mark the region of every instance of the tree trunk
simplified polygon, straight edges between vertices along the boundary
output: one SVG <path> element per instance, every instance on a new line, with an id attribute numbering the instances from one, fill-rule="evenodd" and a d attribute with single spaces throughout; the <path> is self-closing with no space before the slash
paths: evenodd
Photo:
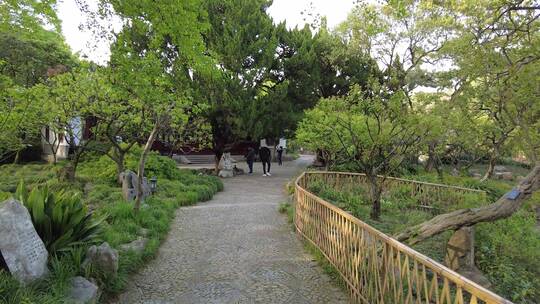
<path id="1" fill-rule="evenodd" d="M 497 155 L 492 155 L 490 158 L 488 168 L 484 176 L 480 181 L 483 182 L 492 177 L 494 172 L 494 168 L 497 160 L 498 159 Z"/>
<path id="2" fill-rule="evenodd" d="M 124 172 L 125 167 L 124 164 L 125 153 L 123 150 L 119 149 L 117 149 L 116 154 L 117 157 L 116 157 L 115 161 L 117 169 L 117 174 L 116 179 L 117 177 L 117 183 L 120 184 L 122 183 L 120 176 L 121 173 Z"/>
<path id="3" fill-rule="evenodd" d="M 425 171 L 430 172 L 434 169 L 433 168 L 437 166 L 436 161 L 435 148 L 435 144 L 433 143 L 429 143 L 428 148 L 428 159 L 425 165 Z"/>
<path id="4" fill-rule="evenodd" d="M 59 175 L 59 180 L 62 181 L 66 181 L 71 183 L 75 181 L 76 174 L 76 170 L 78 166 L 80 159 L 82 155 L 82 151 L 76 151 L 75 153 L 69 162 L 65 167 L 60 170 Z"/>
<path id="5" fill-rule="evenodd" d="M 436 169 L 439 181 L 441 181 L 441 183 L 444 179 L 444 173 L 442 169 L 442 163 L 440 159 L 438 158 L 437 158 L 435 167 Z"/>
<path id="6" fill-rule="evenodd" d="M 489 205 L 477 208 L 467 208 L 436 216 L 430 220 L 407 229 L 395 237 L 399 241 L 408 241 L 409 244 L 414 244 L 448 230 L 457 230 L 463 227 L 469 227 L 481 222 L 490 222 L 508 217 L 518 210 L 527 199 L 531 196 L 534 191 L 540 189 L 540 164 L 537 164 L 524 180 L 519 183 L 512 193 L 516 197 L 509 197 L 505 194 L 494 203 Z"/>
<path id="7" fill-rule="evenodd" d="M 15 158 L 13 162 L 15 164 L 19 164 L 21 160 L 21 150 L 17 150 L 16 155 L 15 153 Z"/>
<path id="8" fill-rule="evenodd" d="M 137 182 L 138 184 L 137 191 L 137 195 L 134 208 L 135 212 L 138 212 L 140 208 L 143 196 L 143 184 L 144 174 L 145 162 L 148 154 L 155 140 L 159 130 L 159 122 L 156 122 L 150 134 L 144 147 L 139 161 L 138 168 L 138 175 L 137 173 L 138 178 Z"/>
<path id="9" fill-rule="evenodd" d="M 219 166 L 221 159 L 223 155 L 223 150 L 216 150 L 215 153 L 215 172 L 217 176 L 219 172 Z"/>
<path id="10" fill-rule="evenodd" d="M 372 209 L 370 215 L 371 219 L 378 220 L 379 220 L 381 212 L 381 208 L 380 201 L 382 187 L 380 186 L 378 180 L 378 178 L 375 174 L 374 176 L 370 174 L 367 177 L 369 184 L 370 196 L 370 200 L 372 205 Z"/>

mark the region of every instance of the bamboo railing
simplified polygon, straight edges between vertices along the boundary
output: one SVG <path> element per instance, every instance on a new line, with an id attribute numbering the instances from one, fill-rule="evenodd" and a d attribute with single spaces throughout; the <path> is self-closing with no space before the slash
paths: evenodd
<path id="1" fill-rule="evenodd" d="M 482 190 L 425 182 L 392 177 L 386 177 L 378 176 L 379 182 L 383 183 L 387 193 L 395 189 L 399 188 L 408 190 L 408 195 L 416 199 L 421 206 L 426 207 L 432 207 L 433 203 L 448 201 L 460 202 L 465 195 L 475 195 L 475 201 L 479 204 L 487 203 L 487 193 Z M 368 181 L 366 175 L 362 173 L 336 172 L 318 171 L 308 171 L 304 177 L 308 181 L 321 180 L 326 184 L 331 186 L 337 190 L 351 189 L 353 187 L 363 187 L 367 192 Z M 385 196 L 385 192 L 383 192 L 383 197 Z"/>
<path id="2" fill-rule="evenodd" d="M 295 199 L 296 203 L 295 226 L 300 235 L 317 247 L 340 274 L 347 286 L 354 302 L 370 304 L 375 303 L 432 303 L 443 304 L 512 303 L 405 245 L 377 230 L 332 204 L 325 201 L 307 190 L 310 174 L 325 174 L 308 172 L 301 175 L 295 182 Z"/>

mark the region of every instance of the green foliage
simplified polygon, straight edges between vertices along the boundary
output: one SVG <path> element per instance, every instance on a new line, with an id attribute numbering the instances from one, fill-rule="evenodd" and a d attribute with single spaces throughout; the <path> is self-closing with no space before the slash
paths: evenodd
<path id="1" fill-rule="evenodd" d="M 509 218 L 488 223 L 476 224 L 476 264 L 486 275 L 493 284 L 493 291 L 516 303 L 535 303 L 539 296 L 540 272 L 540 239 L 538 233 L 535 210 L 539 205 L 540 193 L 536 193 L 524 207 Z M 311 181 L 308 190 L 349 212 L 368 224 L 389 235 L 393 235 L 408 227 L 418 224 L 430 219 L 434 216 L 432 212 L 418 208 L 418 201 L 410 192 L 408 188 L 402 186 L 386 190 L 382 200 L 382 212 L 380 221 L 374 221 L 369 218 L 370 211 L 365 194 L 365 190 L 362 186 L 344 187 L 339 191 L 321 181 Z M 480 182 L 471 178 L 445 175 L 445 183 L 466 187 L 473 187 L 488 191 L 491 203 L 512 187 L 501 181 Z M 446 244 L 452 232 L 448 231 L 442 234 L 415 244 L 413 248 L 442 263 L 444 258 Z M 451 192 L 444 192 L 440 202 L 431 200 L 430 203 L 434 203 L 440 208 L 439 213 L 463 208 L 479 206 L 477 195 L 455 197 Z M 440 183 L 436 174 L 423 174 L 406 177 L 412 179 Z"/>
<path id="2" fill-rule="evenodd" d="M 20 285 L 5 272 L 0 271 L 0 303 L 59 303 L 64 299 L 68 285 L 67 278 L 79 275 L 95 278 L 104 291 L 106 298 L 122 291 L 125 287 L 131 274 L 136 271 L 157 253 L 159 245 L 166 235 L 174 216 L 176 207 L 194 204 L 199 201 L 208 199 L 218 191 L 223 190 L 223 185 L 219 178 L 212 176 L 198 175 L 193 171 L 177 169 L 175 163 L 168 158 L 153 154 L 149 159 L 156 158 L 153 171 L 159 176 L 157 192 L 144 201 L 149 206 L 143 208 L 137 213 L 133 213 L 133 203 L 125 202 L 121 195 L 121 191 L 110 176 L 97 174 L 108 168 L 114 173 L 114 163 L 103 158 L 84 162 L 79 173 L 78 182 L 87 184 L 60 184 L 56 181 L 52 184 L 46 177 L 54 177 L 54 166 L 33 164 L 29 165 L 0 165 L 0 172 L 15 176 L 31 184 L 34 189 L 26 198 L 35 197 L 37 192 L 43 197 L 51 197 L 51 186 L 72 189 L 77 193 L 77 199 L 67 194 L 54 194 L 55 202 L 66 208 L 71 207 L 74 211 L 67 211 L 73 214 L 80 212 L 80 203 L 83 209 L 92 208 L 94 217 L 101 218 L 108 216 L 100 225 L 101 230 L 100 239 L 109 243 L 115 249 L 121 245 L 135 240 L 140 237 L 142 228 L 148 229 L 148 243 L 142 255 L 132 252 L 121 252 L 120 256 L 118 276 L 114 278 L 106 276 L 89 267 L 82 270 L 81 266 L 88 245 L 75 245 L 50 260 L 51 276 L 39 284 L 25 287 Z M 10 192 L 15 192 L 10 180 L 4 179 L 0 184 L 0 189 L 8 188 Z M 49 186 L 49 196 L 44 194 Z M 168 169 L 163 163 L 171 165 Z M 173 178 L 168 180 L 167 175 Z"/>
<path id="3" fill-rule="evenodd" d="M 482 182 L 477 179 L 470 177 L 454 176 L 445 173 L 443 183 L 448 185 L 459 186 L 472 189 L 476 189 L 486 191 L 487 195 L 488 202 L 493 202 L 500 198 L 503 194 L 507 192 L 512 188 L 509 184 L 499 181 L 493 180 L 489 180 Z M 404 176 L 404 178 L 413 179 L 421 181 L 436 183 L 441 183 L 440 178 L 435 174 L 425 173 L 421 173 L 416 175 Z"/>
<path id="4" fill-rule="evenodd" d="M 50 254 L 55 254 L 60 252 L 69 250 L 72 246 L 83 245 L 99 241 L 101 229 L 100 224 L 106 219 L 106 215 L 96 219 L 87 209 L 83 203 L 79 194 L 67 192 L 51 193 L 47 186 L 41 188 L 35 187 L 29 193 L 22 181 L 18 186 L 15 197 L 23 203 L 28 210 L 30 214 L 35 228 Z"/>
<path id="5" fill-rule="evenodd" d="M 522 209 L 509 218 L 489 223 L 484 223 L 477 225 L 476 234 L 476 262 L 479 267 L 493 284 L 495 292 L 516 303 L 533 304 L 540 298 L 540 240 L 537 227 L 535 213 L 526 209 Z"/>

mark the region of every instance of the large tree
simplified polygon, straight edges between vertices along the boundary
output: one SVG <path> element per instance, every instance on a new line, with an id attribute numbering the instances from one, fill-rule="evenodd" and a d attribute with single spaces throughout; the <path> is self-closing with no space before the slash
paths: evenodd
<path id="1" fill-rule="evenodd" d="M 110 4 L 115 13 L 123 22 L 123 27 L 112 48 L 111 63 L 112 70 L 117 76 L 118 85 L 129 93 L 129 102 L 139 113 L 144 122 L 141 132 L 145 134 L 146 142 L 139 160 L 138 173 L 139 192 L 135 206 L 136 211 L 140 208 L 143 194 L 142 187 L 146 157 L 159 133 L 166 125 L 184 124 L 187 120 L 186 112 L 191 102 L 190 92 L 191 82 L 190 74 L 197 73 L 205 74 L 209 64 L 205 51 L 202 35 L 207 29 L 206 12 L 201 2 L 197 0 L 181 1 L 170 1 L 166 3 L 156 3 L 152 1 L 112 1 L 103 1 Z"/>
<path id="2" fill-rule="evenodd" d="M 35 97 L 35 90 L 29 90 L 35 85 L 43 82 L 50 76 L 66 69 L 76 63 L 73 58 L 60 33 L 60 24 L 54 9 L 55 1 L 46 1 L 40 2 L 24 1 L 5 1 L 0 4 L 0 84 L 2 88 L 0 95 L 0 136 L 2 144 L 0 148 L 0 161 L 15 154 L 15 161 L 17 161 L 19 152 L 26 147 L 39 143 L 40 130 L 43 126 L 43 120 L 40 114 L 43 108 L 43 101 Z"/>
<path id="3" fill-rule="evenodd" d="M 452 91 L 451 100 L 460 106 L 477 123 L 473 125 L 475 132 L 482 134 L 484 147 L 488 152 L 489 166 L 484 176 L 484 180 L 492 176 L 495 164 L 508 148 L 508 144 L 513 140 L 520 130 L 528 134 L 534 124 L 535 111 L 534 102 L 540 95 L 537 85 L 532 85 L 528 79 L 538 77 L 538 70 L 532 67 L 538 65 L 540 54 L 538 49 L 540 34 L 540 7 L 533 1 L 458 1 L 438 4 L 436 7 L 442 14 L 452 18 L 448 25 L 454 35 L 440 52 L 440 56 L 450 59 L 454 67 L 444 75 L 450 81 L 446 83 Z M 522 147 L 529 150 L 528 154 L 534 154 L 534 146 L 523 145 Z"/>
<path id="4" fill-rule="evenodd" d="M 314 109 L 308 111 L 297 132 L 297 139 L 301 143 L 316 147 L 326 147 L 344 161 L 354 165 L 355 169 L 366 174 L 368 182 L 372 207 L 371 218 L 379 219 L 381 211 L 380 199 L 386 177 L 396 171 L 410 155 L 418 151 L 429 128 L 428 121 L 407 106 L 407 99 L 404 92 L 390 92 L 387 87 L 372 80 L 369 91 L 361 91 L 357 86 L 345 97 L 322 99 Z"/>

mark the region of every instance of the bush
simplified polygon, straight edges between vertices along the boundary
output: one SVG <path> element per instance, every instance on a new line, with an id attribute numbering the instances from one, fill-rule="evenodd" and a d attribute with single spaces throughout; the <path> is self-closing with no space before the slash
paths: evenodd
<path id="1" fill-rule="evenodd" d="M 61 251 L 65 251 L 76 245 L 85 244 L 98 241 L 100 231 L 100 224 L 105 220 L 106 216 L 95 219 L 83 204 L 79 195 L 67 192 L 51 193 L 47 186 L 33 188 L 31 192 L 28 192 L 22 181 L 16 191 L 16 198 L 22 202 L 28 210 L 35 228 L 38 234 L 44 242 L 47 249 L 50 254 L 54 254 Z"/>
<path id="2" fill-rule="evenodd" d="M 476 261 L 479 267 L 494 285 L 494 290 L 503 296 L 517 303 L 536 303 L 540 296 L 540 240 L 536 226 L 536 214 L 525 209 L 521 209 L 509 218 L 489 223 L 484 223 L 477 225 L 476 234 Z"/>

